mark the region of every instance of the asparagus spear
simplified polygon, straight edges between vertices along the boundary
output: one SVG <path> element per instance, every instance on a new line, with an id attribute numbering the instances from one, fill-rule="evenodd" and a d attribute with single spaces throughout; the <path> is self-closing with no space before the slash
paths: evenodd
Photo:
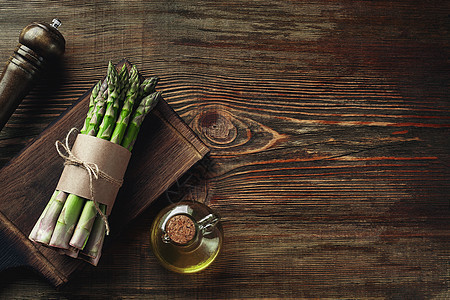
<path id="1" fill-rule="evenodd" d="M 55 190 L 52 195 L 44 210 L 41 214 L 38 220 L 35 224 L 32 230 L 29 235 L 29 239 L 34 240 L 32 241 L 37 241 L 37 234 L 39 231 L 40 225 L 42 221 L 45 217 L 49 209 L 52 202 L 56 196 L 58 191 L 56 190 Z"/>
<path id="2" fill-rule="evenodd" d="M 133 147 L 135 142 L 141 125 L 146 115 L 155 107 L 158 102 L 160 98 L 161 92 L 155 92 L 142 99 L 142 100 L 133 115 L 130 123 L 127 129 L 126 133 L 122 142 L 121 145 L 131 151 Z"/>
<path id="3" fill-rule="evenodd" d="M 91 119 L 94 112 L 95 102 L 96 104 L 96 99 L 100 91 L 102 84 L 101 80 L 100 82 L 99 80 L 98 82 L 93 89 L 91 93 L 90 98 L 89 106 L 86 118 L 82 129 L 81 128 L 81 133 L 85 133 L 89 125 Z"/>
<path id="4" fill-rule="evenodd" d="M 155 76 L 155 77 L 148 78 L 144 80 L 141 84 L 139 88 L 139 93 L 138 98 L 141 99 L 145 97 L 151 93 L 155 92 L 155 87 L 157 84 L 159 80 L 159 78 Z"/>
<path id="5" fill-rule="evenodd" d="M 161 92 L 154 92 L 141 100 L 138 107 L 134 113 L 121 145 L 131 151 L 133 147 L 144 118 L 156 105 L 160 98 Z M 101 218 L 97 216 L 91 232 L 91 235 L 83 250 L 83 254 L 94 259 L 90 262 L 94 264 L 98 254 L 101 254 L 101 248 L 103 244 L 103 240 L 105 235 L 105 225 Z"/>
<path id="6" fill-rule="evenodd" d="M 103 243 L 104 238 L 106 229 L 105 225 L 101 217 L 97 216 L 95 219 L 89 238 L 82 252 L 81 253 L 93 259 L 97 258 L 101 254 L 101 250 Z M 102 205 L 100 209 L 104 213 L 106 213 L 106 206 Z"/>
<path id="7" fill-rule="evenodd" d="M 114 131 L 111 136 L 111 142 L 118 144 L 120 144 L 122 140 L 129 122 L 130 116 L 132 112 L 134 105 L 135 99 L 137 98 L 139 91 L 139 81 L 138 72 L 136 66 L 133 66 L 130 72 L 130 82 L 125 101 L 115 126 Z"/>
<path id="8" fill-rule="evenodd" d="M 95 206 L 92 201 L 87 200 L 84 204 L 84 207 L 76 225 L 76 227 L 70 239 L 69 245 L 77 249 L 83 249 L 89 237 L 97 212 Z"/>
<path id="9" fill-rule="evenodd" d="M 65 202 L 68 194 L 61 191 L 55 190 L 46 207 L 38 220 L 35 225 L 29 237 L 30 239 L 43 244 L 48 244 L 50 240 L 53 230 L 60 212 Z"/>
<path id="10" fill-rule="evenodd" d="M 74 195 L 69 195 L 67 200 L 59 216 L 54 229 L 52 235 L 49 245 L 55 247 L 65 249 L 69 249 L 70 247 L 69 243 L 76 224 L 86 201 L 84 198 Z M 90 120 L 89 125 L 85 131 L 86 134 L 95 136 L 102 122 L 105 111 L 106 98 L 110 96 L 114 91 L 117 84 L 117 71 L 110 61 L 108 66 L 107 77 L 107 87 L 103 93 L 98 95 L 95 105 L 94 112 Z"/>
<path id="11" fill-rule="evenodd" d="M 109 86 L 109 92 L 108 98 L 106 104 L 106 110 L 101 123 L 98 130 L 97 137 L 107 140 L 109 140 L 114 129 L 114 126 L 118 110 L 120 106 L 120 97 L 121 91 L 120 89 L 122 85 L 119 75 L 117 72 L 112 72 L 111 79 L 110 77 L 111 82 Z M 111 63 L 110 61 L 110 65 L 114 68 Z"/>
<path id="12" fill-rule="evenodd" d="M 119 74 L 120 90 L 127 91 L 130 83 L 129 82 L 129 75 L 128 70 L 125 64 L 124 64 Z"/>
<path id="13" fill-rule="evenodd" d="M 126 94 L 121 91 L 119 91 L 120 87 L 125 88 L 130 84 L 121 80 L 128 81 L 129 78 L 127 68 L 122 68 L 122 70 L 117 77 L 116 87 L 112 93 L 108 97 L 106 112 L 98 132 L 97 137 L 107 140 L 110 140 L 117 117 L 119 108 L 121 105 L 122 100 L 119 96 Z M 87 241 L 97 213 L 94 201 L 89 200 L 86 201 L 75 230 L 70 240 L 69 245 L 78 249 L 83 249 Z"/>
<path id="14" fill-rule="evenodd" d="M 109 64 L 106 79 L 106 87 L 103 93 L 98 95 L 99 96 L 95 105 L 94 112 L 90 121 L 87 129 L 85 133 L 92 136 L 96 136 L 97 134 L 105 113 L 107 102 L 111 95 L 114 91 L 118 76 L 117 71 L 110 61 Z"/>

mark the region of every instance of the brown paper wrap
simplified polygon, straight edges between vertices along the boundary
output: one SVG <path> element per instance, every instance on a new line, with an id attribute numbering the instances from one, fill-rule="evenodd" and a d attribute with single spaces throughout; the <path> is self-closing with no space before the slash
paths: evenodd
<path id="1" fill-rule="evenodd" d="M 78 134 L 71 150 L 74 157 L 81 161 L 97 166 L 101 173 L 113 178 L 115 183 L 100 176 L 96 179 L 90 177 L 88 171 L 82 166 L 66 163 L 56 188 L 59 190 L 69 193 L 107 205 L 106 215 L 110 215 L 115 200 L 129 161 L 131 157 L 131 152 L 123 147 L 112 142 L 95 137 L 82 134 Z"/>

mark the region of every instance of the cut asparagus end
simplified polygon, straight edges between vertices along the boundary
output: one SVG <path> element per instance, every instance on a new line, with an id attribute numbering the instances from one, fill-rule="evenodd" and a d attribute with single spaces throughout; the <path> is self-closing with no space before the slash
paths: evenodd
<path id="1" fill-rule="evenodd" d="M 97 212 L 93 201 L 87 200 L 85 204 L 82 212 L 72 237 L 69 243 L 69 245 L 75 248 L 79 249 L 83 249 L 88 239 L 97 214 Z"/>
<path id="2" fill-rule="evenodd" d="M 88 241 L 83 250 L 83 254 L 92 258 L 96 258 L 101 250 L 101 249 L 105 235 L 106 228 L 103 220 L 100 215 L 97 215 Z M 106 211 L 106 205 L 100 205 L 100 209 L 104 214 Z"/>
<path id="3" fill-rule="evenodd" d="M 68 196 L 67 193 L 60 191 L 55 191 L 54 194 L 55 196 L 50 199 L 48 206 L 48 208 L 44 211 L 43 216 L 36 224 L 37 228 L 35 234 L 34 241 L 47 245 L 49 243 L 57 223 L 58 217 L 63 207 Z"/>

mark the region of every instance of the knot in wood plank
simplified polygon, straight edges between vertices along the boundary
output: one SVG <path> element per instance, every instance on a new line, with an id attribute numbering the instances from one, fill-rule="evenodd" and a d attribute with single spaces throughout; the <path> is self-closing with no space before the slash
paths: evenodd
<path id="1" fill-rule="evenodd" d="M 201 132 L 211 141 L 218 144 L 227 144 L 231 143 L 236 139 L 237 133 L 237 128 L 233 123 L 229 114 L 226 114 L 219 110 L 210 110 L 202 113 L 199 119 L 199 127 L 201 128 Z"/>

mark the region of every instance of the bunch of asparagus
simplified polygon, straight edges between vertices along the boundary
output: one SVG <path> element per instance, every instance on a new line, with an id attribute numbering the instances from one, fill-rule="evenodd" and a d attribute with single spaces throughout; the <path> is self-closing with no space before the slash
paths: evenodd
<path id="1" fill-rule="evenodd" d="M 140 127 L 145 117 L 158 102 L 161 93 L 154 90 L 158 81 L 158 77 L 147 78 L 141 84 L 136 66 L 132 66 L 129 72 L 125 64 L 119 73 L 110 61 L 105 81 L 99 81 L 91 92 L 89 107 L 81 133 L 110 141 L 120 145 L 131 151 L 137 138 Z M 55 248 L 72 257 L 79 257 L 97 266 L 100 257 L 105 235 L 109 229 L 96 209 L 106 212 L 106 206 L 59 190 L 55 190 L 49 201 L 29 236 L 30 240 Z"/>

